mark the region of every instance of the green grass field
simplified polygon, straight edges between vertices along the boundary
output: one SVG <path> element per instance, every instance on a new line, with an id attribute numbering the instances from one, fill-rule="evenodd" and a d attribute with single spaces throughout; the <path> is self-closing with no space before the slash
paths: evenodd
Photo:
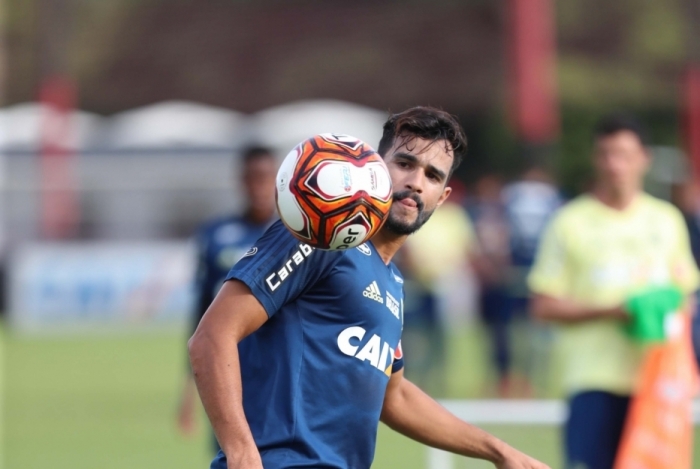
<path id="1" fill-rule="evenodd" d="M 175 416 L 185 361 L 184 337 L 177 333 L 120 334 L 84 337 L 23 337 L 5 333 L 3 337 L 5 365 L 2 380 L 4 384 L 4 444 L 0 451 L 4 461 L 4 469 L 104 469 L 207 468 L 210 458 L 207 434 L 202 430 L 194 440 L 183 437 L 176 431 Z M 512 444 L 550 464 L 554 468 L 559 468 L 558 433 L 554 428 L 508 426 L 487 428 Z M 425 467 L 426 452 L 423 447 L 381 427 L 374 468 L 418 469 Z M 476 387 L 470 374 L 459 374 L 448 385 L 449 394 L 456 398 L 460 388 L 467 394 Z M 482 462 L 462 460 L 455 466 L 462 469 L 492 467 Z M 464 346 L 458 345 L 451 355 L 464 357 Z M 475 374 L 480 380 L 485 372 L 481 364 Z"/>

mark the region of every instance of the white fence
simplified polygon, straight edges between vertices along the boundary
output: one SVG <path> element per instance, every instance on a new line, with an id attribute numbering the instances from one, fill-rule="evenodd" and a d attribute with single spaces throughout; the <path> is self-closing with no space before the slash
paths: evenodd
<path id="1" fill-rule="evenodd" d="M 564 401 L 556 400 L 441 400 L 441 404 L 461 419 L 476 425 L 538 425 L 557 426 L 562 425 L 566 417 L 566 405 Z M 452 469 L 454 465 L 452 455 L 446 452 L 432 448 L 428 448 L 426 466 L 430 469 Z M 692 418 L 695 425 L 700 424 L 700 400 L 696 400 L 693 404 L 692 411 Z"/>

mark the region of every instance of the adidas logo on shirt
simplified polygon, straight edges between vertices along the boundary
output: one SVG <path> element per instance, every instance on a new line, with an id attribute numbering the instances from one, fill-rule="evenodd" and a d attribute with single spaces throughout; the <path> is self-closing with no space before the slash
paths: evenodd
<path id="1" fill-rule="evenodd" d="M 382 297 L 381 292 L 375 280 L 363 291 L 363 296 L 374 300 L 378 302 L 383 304 L 384 302 Z"/>

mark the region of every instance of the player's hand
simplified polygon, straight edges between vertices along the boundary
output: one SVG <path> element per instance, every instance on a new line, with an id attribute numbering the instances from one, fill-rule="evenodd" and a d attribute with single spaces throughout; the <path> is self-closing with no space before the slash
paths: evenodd
<path id="1" fill-rule="evenodd" d="M 494 463 L 497 469 L 551 469 L 547 465 L 536 460 L 512 448 L 508 448 L 510 449 L 505 453 L 502 461 Z"/>

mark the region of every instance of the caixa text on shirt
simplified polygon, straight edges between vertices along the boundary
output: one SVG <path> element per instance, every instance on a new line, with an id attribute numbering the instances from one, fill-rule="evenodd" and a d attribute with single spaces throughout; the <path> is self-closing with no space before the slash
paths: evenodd
<path id="1" fill-rule="evenodd" d="M 286 261 L 278 271 L 274 272 L 267 277 L 266 278 L 266 283 L 271 291 L 275 291 L 288 277 L 294 270 L 294 266 L 298 266 L 312 253 L 315 248 L 303 243 L 299 245 L 299 249 L 292 254 L 291 258 Z"/>
<path id="2" fill-rule="evenodd" d="M 394 360 L 402 357 L 402 351 L 400 357 L 392 347 L 377 334 L 373 334 L 367 342 L 363 343 L 367 330 L 359 326 L 352 326 L 346 328 L 338 334 L 337 344 L 340 351 L 347 356 L 354 357 L 363 362 L 368 362 L 374 367 L 388 375 L 391 373 L 391 366 Z"/>

